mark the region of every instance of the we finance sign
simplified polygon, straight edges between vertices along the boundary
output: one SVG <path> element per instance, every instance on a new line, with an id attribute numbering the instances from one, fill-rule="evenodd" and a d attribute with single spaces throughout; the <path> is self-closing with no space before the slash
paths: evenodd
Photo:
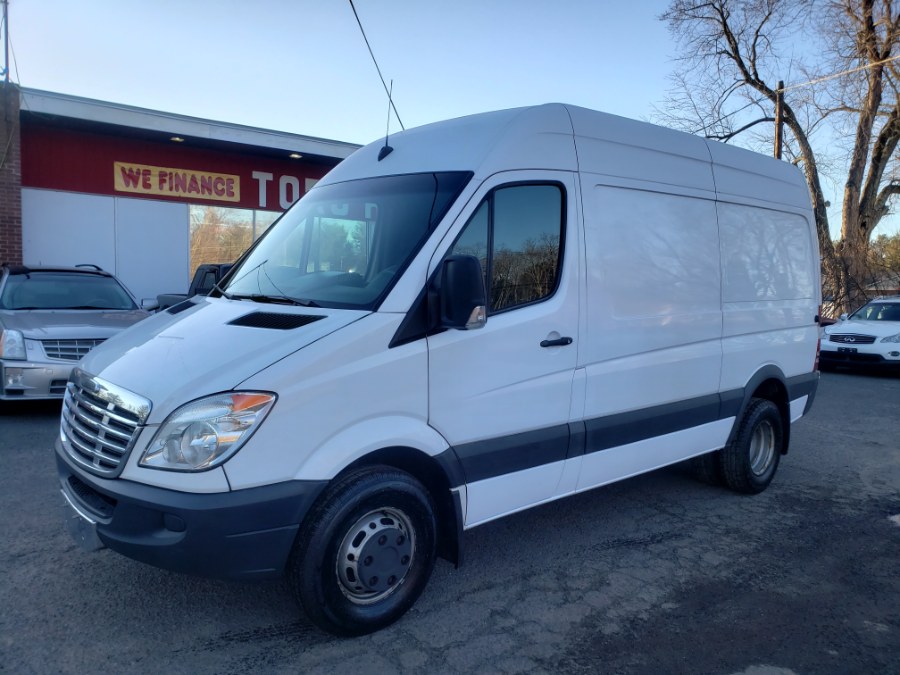
<path id="1" fill-rule="evenodd" d="M 121 162 L 114 162 L 115 184 L 115 191 L 159 196 L 178 197 L 185 199 L 200 199 L 224 202 L 239 202 L 241 198 L 240 185 L 240 176 L 234 175 L 145 165 Z"/>

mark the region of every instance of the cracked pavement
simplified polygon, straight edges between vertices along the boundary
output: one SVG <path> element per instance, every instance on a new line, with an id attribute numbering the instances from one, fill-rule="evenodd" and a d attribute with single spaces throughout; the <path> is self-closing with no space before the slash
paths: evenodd
<path id="1" fill-rule="evenodd" d="M 782 461 L 772 486 L 760 496 L 747 497 L 694 481 L 682 467 L 672 467 L 521 513 L 466 532 L 465 565 L 458 570 L 440 560 L 422 598 L 402 620 L 377 634 L 355 639 L 335 639 L 310 626 L 294 604 L 286 583 L 242 584 L 197 579 L 152 568 L 106 550 L 91 554 L 80 551 L 65 533 L 51 447 L 57 424 L 59 404 L 0 406 L 0 506 L 4 515 L 0 553 L 0 673 L 151 672 L 184 673 L 451 673 L 473 671 L 497 673 L 696 673 L 753 675 L 803 673 L 900 672 L 900 405 L 900 377 L 825 372 L 811 414 L 793 426 L 791 451 Z"/>

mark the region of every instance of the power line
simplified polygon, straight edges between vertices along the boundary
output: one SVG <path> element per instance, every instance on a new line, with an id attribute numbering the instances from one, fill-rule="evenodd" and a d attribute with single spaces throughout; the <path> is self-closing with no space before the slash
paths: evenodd
<path id="1" fill-rule="evenodd" d="M 751 100 L 750 102 L 738 109 L 721 115 L 714 121 L 695 130 L 689 133 L 695 134 L 708 129 L 716 123 L 721 122 L 739 113 L 752 106 L 760 103 L 767 98 L 764 96 L 755 100 Z"/>
<path id="2" fill-rule="evenodd" d="M 884 60 L 864 65 L 829 75 L 820 77 L 806 82 L 789 85 L 782 88 L 781 91 L 787 91 L 798 88 L 815 84 L 837 78 L 841 76 L 858 72 L 888 63 L 900 59 L 900 55 L 896 55 Z"/>
<path id="3" fill-rule="evenodd" d="M 846 75 L 851 74 L 886 64 L 895 61 L 900 60 L 900 55 L 896 55 L 883 60 L 817 78 L 804 82 L 781 87 L 774 90 L 776 94 L 827 81 Z M 767 99 L 766 95 L 752 101 L 738 109 L 720 116 L 717 121 L 722 121 L 739 113 L 751 106 L 758 104 Z M 698 133 L 707 129 L 711 125 L 706 125 L 690 133 Z"/>
<path id="4" fill-rule="evenodd" d="M 10 37 L 9 44 L 12 55 L 13 65 L 15 72 L 15 84 L 21 84 L 21 79 L 18 67 L 15 49 L 11 38 Z"/>
<path id="5" fill-rule="evenodd" d="M 394 111 L 394 113 L 402 129 L 405 130 L 405 128 L 393 102 L 391 93 L 388 88 L 377 61 L 364 30 L 355 6 L 353 0 L 349 0 L 349 2 L 367 47 L 382 83 L 386 94 L 388 95 L 390 104 Z"/>

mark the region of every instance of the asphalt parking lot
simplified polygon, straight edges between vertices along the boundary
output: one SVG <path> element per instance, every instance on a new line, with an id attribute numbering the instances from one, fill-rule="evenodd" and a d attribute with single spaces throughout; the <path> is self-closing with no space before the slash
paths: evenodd
<path id="1" fill-rule="evenodd" d="M 441 561 L 421 600 L 399 623 L 375 635 L 349 640 L 329 637 L 305 623 L 283 583 L 247 585 L 191 578 L 149 567 L 107 551 L 82 553 L 64 530 L 51 446 L 56 430 L 59 404 L 0 406 L 0 671 L 12 673 L 266 673 L 270 672 L 387 673 L 499 672 L 504 673 L 900 673 L 900 377 L 825 372 L 812 413 L 793 427 L 792 447 L 769 490 L 749 498 L 695 482 L 681 467 L 673 467 L 485 525 L 467 533 L 466 565 L 458 570 Z"/>

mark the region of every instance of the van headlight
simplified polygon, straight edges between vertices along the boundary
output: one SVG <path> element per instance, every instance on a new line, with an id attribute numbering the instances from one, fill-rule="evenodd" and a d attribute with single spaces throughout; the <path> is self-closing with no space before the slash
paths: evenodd
<path id="1" fill-rule="evenodd" d="M 174 411 L 162 424 L 143 454 L 139 463 L 142 467 L 179 471 L 200 471 L 210 469 L 223 463 L 243 445 L 265 418 L 277 398 L 275 394 L 263 392 L 234 392 L 214 395 L 188 403 Z"/>
<path id="2" fill-rule="evenodd" d="M 0 330 L 0 358 L 20 360 L 26 359 L 26 351 L 24 337 L 21 331 L 6 329 Z"/>
<path id="3" fill-rule="evenodd" d="M 897 334 L 892 336 L 885 337 L 881 339 L 881 342 L 894 343 L 900 343 L 900 333 Z"/>

